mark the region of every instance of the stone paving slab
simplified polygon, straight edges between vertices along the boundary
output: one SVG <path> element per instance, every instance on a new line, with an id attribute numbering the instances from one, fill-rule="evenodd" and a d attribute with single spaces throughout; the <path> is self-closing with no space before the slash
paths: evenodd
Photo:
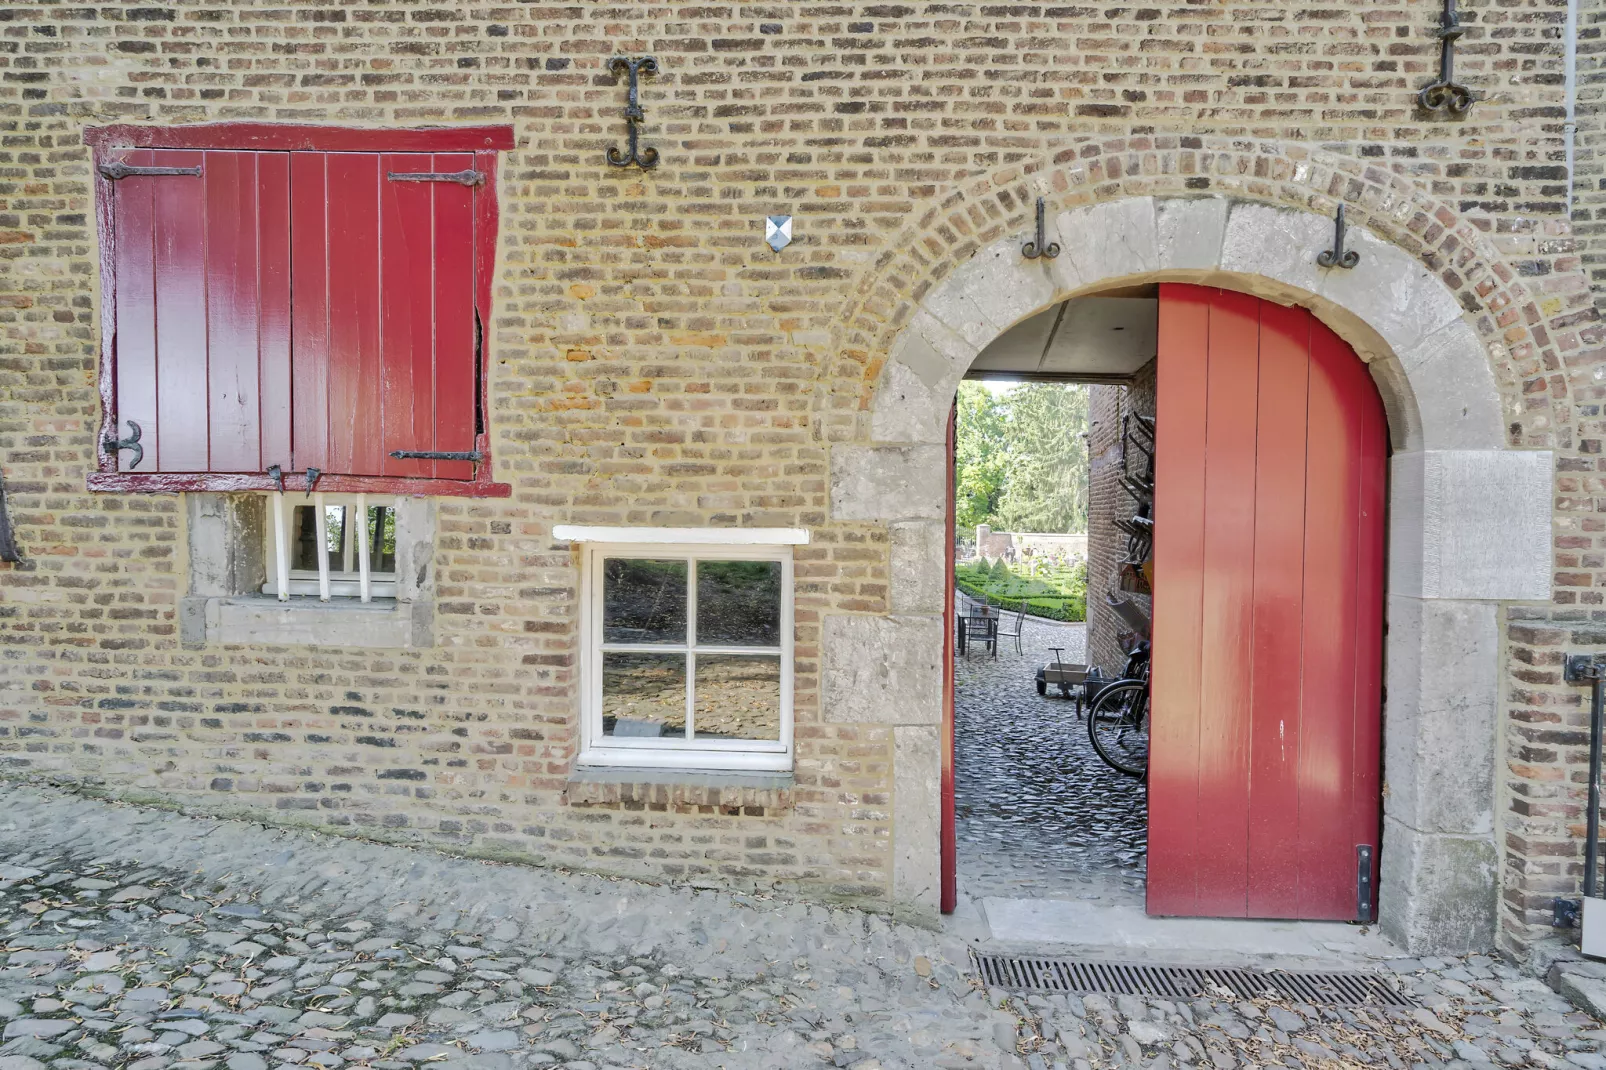
<path id="1" fill-rule="evenodd" d="M 428 852 L 91 800 L 53 789 L 0 782 L 0 1070 L 341 1068 L 651 1068 L 1095 1070 L 1102 1067 L 1517 1066 L 1606 1070 L 1605 1030 L 1532 978 L 1492 959 L 1392 961 L 1389 974 L 1422 1005 L 1410 1010 L 1323 1009 L 1276 1002 L 1013 995 L 980 987 L 958 940 L 853 911 L 749 895 L 643 884 L 456 859 Z"/>

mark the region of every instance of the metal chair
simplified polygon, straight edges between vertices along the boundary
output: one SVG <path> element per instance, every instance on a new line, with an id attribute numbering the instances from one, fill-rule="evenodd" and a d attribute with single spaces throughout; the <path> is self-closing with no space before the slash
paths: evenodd
<path id="1" fill-rule="evenodd" d="M 992 655 L 996 657 L 998 629 L 998 617 L 984 610 L 975 614 L 965 614 L 959 617 L 958 640 L 959 653 L 964 654 L 973 642 L 979 642 L 987 645 Z"/>
<path id="2" fill-rule="evenodd" d="M 1023 654 L 1022 639 L 1026 609 L 1023 601 L 1021 609 L 1014 616 L 1012 623 L 1012 629 L 1005 627 L 1001 622 L 997 631 L 998 638 L 1013 638 L 1018 655 Z M 996 656 L 996 646 L 993 654 Z"/>

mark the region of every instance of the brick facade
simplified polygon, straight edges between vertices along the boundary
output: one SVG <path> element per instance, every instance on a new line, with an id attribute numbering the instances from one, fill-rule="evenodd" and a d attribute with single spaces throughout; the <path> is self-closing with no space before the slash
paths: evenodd
<path id="1" fill-rule="evenodd" d="M 0 769 L 465 852 L 648 876 L 803 885 L 811 894 L 884 904 L 893 880 L 892 728 L 836 721 L 818 699 L 822 617 L 888 611 L 887 526 L 829 516 L 828 451 L 861 435 L 891 341 L 922 295 L 989 240 L 1028 230 L 1033 197 L 1071 206 L 1149 193 L 1222 194 L 1330 214 L 1333 199 L 1440 275 L 1484 337 L 1509 416 L 1509 446 L 1559 452 L 1553 604 L 1509 607 L 1501 827 L 1505 942 L 1516 948 L 1546 934 L 1550 898 L 1578 883 L 1583 709 L 1558 672 L 1563 648 L 1606 644 L 1599 527 L 1600 329 L 1565 212 L 1561 96 L 1563 0 L 1467 1 L 1458 73 L 1485 97 L 1464 122 L 1436 122 L 1415 110 L 1415 91 L 1436 69 L 1435 0 L 1345 0 L 1318 10 L 1288 0 L 1156 1 L 1142 8 L 973 3 L 429 7 L 418 4 L 11 8 L 0 32 L 0 455 L 24 564 L 0 572 Z M 501 237 L 488 358 L 496 479 L 513 485 L 510 499 L 438 502 L 434 646 L 402 651 L 180 645 L 177 609 L 188 575 L 185 509 L 176 496 L 87 493 L 97 423 L 98 275 L 84 125 L 235 120 L 388 126 L 509 122 L 518 142 L 500 161 Z M 567 783 L 577 743 L 575 551 L 550 537 L 557 523 L 806 526 L 813 541 L 797 553 L 797 783 L 755 799 Z M 663 155 L 652 173 L 605 167 L 603 149 L 624 139 L 623 91 L 603 69 L 608 56 L 649 52 L 663 72 L 645 81 L 643 138 Z M 762 243 L 765 215 L 792 213 L 798 240 L 778 255 Z"/>
<path id="2" fill-rule="evenodd" d="M 1151 361 L 1135 374 L 1128 386 L 1097 385 L 1089 387 L 1088 480 L 1088 518 L 1089 536 L 1087 621 L 1088 664 L 1098 666 L 1107 677 L 1120 676 L 1126 657 L 1117 640 L 1127 630 L 1105 602 L 1107 594 L 1118 589 L 1119 563 L 1125 558 L 1127 537 L 1113 526 L 1117 516 L 1132 516 L 1134 500 L 1119 484 L 1122 468 L 1122 417 L 1129 413 L 1155 415 L 1156 361 Z M 1150 600 L 1147 595 L 1124 591 L 1121 595 L 1149 610 Z M 1140 472 L 1140 460 L 1132 460 L 1131 471 Z"/>

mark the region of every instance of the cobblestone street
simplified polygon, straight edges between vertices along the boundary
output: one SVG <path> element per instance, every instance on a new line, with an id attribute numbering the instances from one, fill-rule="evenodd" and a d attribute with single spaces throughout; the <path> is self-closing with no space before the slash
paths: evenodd
<path id="1" fill-rule="evenodd" d="M 660 887 L 454 859 L 425 852 L 88 800 L 47 789 L 0 785 L 0 1070 L 318 1067 L 519 1067 L 752 1068 L 885 1070 L 1146 1067 L 1520 1065 L 1601 1070 L 1604 1031 L 1540 983 L 1490 958 L 1394 961 L 1388 973 L 1423 1006 L 1401 1010 L 1322 1009 L 1276 1002 L 1005 995 L 971 981 L 966 948 L 953 938 L 855 912 L 745 895 Z"/>
<path id="2" fill-rule="evenodd" d="M 1142 897 L 1147 812 L 1143 784 L 1110 768 L 1095 753 L 1072 701 L 1036 695 L 1034 671 L 1054 656 L 1049 647 L 1064 646 L 1066 661 L 1084 659 L 1086 625 L 1064 625 L 1027 617 L 1019 655 L 1011 639 L 1002 639 L 996 659 L 980 648 L 955 658 L 955 787 L 960 891 L 974 899 L 986 896 L 1021 898 L 1067 898 Z"/>

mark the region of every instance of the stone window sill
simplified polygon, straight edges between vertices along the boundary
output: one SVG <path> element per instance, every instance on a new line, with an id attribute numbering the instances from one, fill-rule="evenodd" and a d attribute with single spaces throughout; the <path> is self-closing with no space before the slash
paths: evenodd
<path id="1" fill-rule="evenodd" d="M 764 816 L 792 809 L 795 783 L 792 773 L 746 772 L 576 766 L 568 779 L 564 797 L 570 806 L 709 813 L 752 816 Z"/>
<path id="2" fill-rule="evenodd" d="M 433 603 L 425 601 L 414 602 L 338 600 L 325 603 L 311 598 L 293 598 L 285 603 L 268 596 L 184 598 L 181 605 L 181 634 L 186 645 L 197 646 L 212 643 L 239 645 L 297 645 L 346 648 L 404 649 L 432 646 Z"/>

